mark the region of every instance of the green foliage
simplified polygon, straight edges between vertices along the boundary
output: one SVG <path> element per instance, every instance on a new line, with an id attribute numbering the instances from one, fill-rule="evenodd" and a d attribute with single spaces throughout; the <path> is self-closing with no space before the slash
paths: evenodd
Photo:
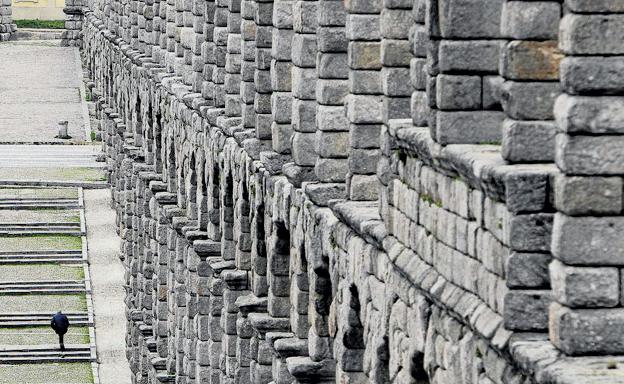
<path id="1" fill-rule="evenodd" d="M 24 28 L 45 29 L 65 29 L 65 20 L 48 20 L 26 19 L 22 20 L 16 20 L 14 21 L 18 28 Z"/>

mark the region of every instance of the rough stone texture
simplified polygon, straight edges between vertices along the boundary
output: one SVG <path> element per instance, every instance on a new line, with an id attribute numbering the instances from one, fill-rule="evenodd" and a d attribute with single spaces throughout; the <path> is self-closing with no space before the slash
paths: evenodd
<path id="1" fill-rule="evenodd" d="M 624 353 L 620 337 L 622 311 L 613 287 L 621 265 L 621 219 L 617 201 L 622 152 L 619 136 L 573 136 L 572 130 L 594 129 L 608 133 L 618 125 L 617 111 L 592 100 L 554 105 L 561 92 L 557 62 L 564 56 L 555 48 L 562 6 L 559 1 L 402 0 L 275 0 L 181 2 L 89 3 L 84 29 L 84 57 L 99 95 L 98 104 L 127 274 L 128 356 L 136 383 L 364 383 L 578 383 L 590 361 L 565 358 L 554 346 L 570 355 Z M 617 92 L 621 76 L 607 72 L 600 56 L 568 57 L 562 60 L 564 91 L 590 99 Z M 594 191 L 560 179 L 580 175 L 601 178 L 612 189 L 581 203 Z M 614 284 L 592 286 L 592 276 L 607 276 Z M 609 56 L 612 45 L 591 52 Z M 547 266 L 555 257 L 561 268 Z"/>
<path id="2" fill-rule="evenodd" d="M 8 41 L 13 33 L 17 31 L 17 27 L 13 22 L 12 17 L 11 0 L 2 0 L 0 3 L 0 42 L 4 41 Z"/>

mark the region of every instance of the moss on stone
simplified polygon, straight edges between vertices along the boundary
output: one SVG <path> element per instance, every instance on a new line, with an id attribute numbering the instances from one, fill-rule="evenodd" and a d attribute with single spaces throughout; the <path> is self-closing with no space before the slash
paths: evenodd
<path id="1" fill-rule="evenodd" d="M 41 264 L 29 264 L 27 265 L 0 265 L 0 281 L 27 281 L 50 280 L 84 280 L 84 269 L 82 265 Z"/>
<path id="2" fill-rule="evenodd" d="M 79 210 L 67 209 L 68 210 L 50 209 L 30 209 L 26 210 L 0 210 L 0 223 L 71 223 L 80 222 L 80 215 Z"/>
<path id="3" fill-rule="evenodd" d="M 78 199 L 78 188 L 31 188 L 9 187 L 4 188 L 0 188 L 0 198 L 5 199 L 15 198 L 26 199 L 33 199 L 37 198 L 42 199 Z"/>
<path id="4" fill-rule="evenodd" d="M 0 250 L 12 252 L 27 251 L 52 250 L 82 250 L 82 237 L 66 235 L 33 235 L 31 236 L 0 236 Z"/>
<path id="5" fill-rule="evenodd" d="M 34 384 L 57 383 L 71 384 L 86 383 L 93 383 L 93 373 L 90 363 L 50 363 L 46 364 L 33 364 L 11 365 L 0 365 L 0 384 L 8 384 L 23 383 Z"/>
<path id="6" fill-rule="evenodd" d="M 0 328 L 0 345 L 31 345 L 54 344 L 58 342 L 58 337 L 54 331 L 48 326 L 39 326 L 35 327 L 13 328 Z M 85 326 L 75 327 L 71 326 L 63 341 L 67 344 L 89 344 L 90 340 L 88 327 Z"/>
<path id="7" fill-rule="evenodd" d="M 87 312 L 86 296 L 83 294 L 71 294 L 69 295 L 29 295 L 7 296 L 0 296 L 0 307 L 4 313 L 48 312 L 55 312 L 60 310 L 64 312 Z"/>
<path id="8" fill-rule="evenodd" d="M 35 180 L 58 181 L 106 181 L 106 176 L 105 171 L 100 168 L 72 167 L 62 168 L 16 168 L 0 167 L 0 179 L 11 180 Z"/>

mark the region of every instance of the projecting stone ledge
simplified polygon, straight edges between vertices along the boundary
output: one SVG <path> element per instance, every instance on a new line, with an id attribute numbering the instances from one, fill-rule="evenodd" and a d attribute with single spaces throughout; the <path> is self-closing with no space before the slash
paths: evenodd
<path id="1" fill-rule="evenodd" d="M 509 345 L 512 358 L 524 371 L 532 375 L 538 384 L 624 384 L 624 356 L 574 357 L 566 357 L 549 342 L 546 334 L 515 334 L 511 339 Z"/>

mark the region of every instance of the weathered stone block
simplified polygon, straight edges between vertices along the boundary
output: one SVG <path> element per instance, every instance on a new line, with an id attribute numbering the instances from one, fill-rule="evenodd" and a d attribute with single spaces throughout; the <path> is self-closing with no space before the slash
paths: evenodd
<path id="1" fill-rule="evenodd" d="M 557 175 L 555 185 L 555 194 L 554 205 L 560 211 L 572 216 L 581 215 L 618 214 L 623 210 L 623 198 L 622 193 L 624 186 L 621 177 L 570 177 L 562 175 Z"/>
<path id="2" fill-rule="evenodd" d="M 624 264 L 624 255 L 621 251 L 624 246 L 624 240 L 621 234 L 624 227 L 624 217 L 572 217 L 557 212 L 554 219 L 552 250 L 553 255 L 564 263 L 570 265 L 607 266 Z"/>
<path id="3" fill-rule="evenodd" d="M 624 54 L 624 15 L 588 15 L 568 14 L 562 19 L 560 43 L 560 47 L 565 53 L 573 55 L 597 55 Z"/>
<path id="4" fill-rule="evenodd" d="M 563 55 L 559 52 L 556 41 L 534 42 L 536 41 L 512 41 L 503 49 L 503 53 L 501 64 L 501 73 L 505 78 L 513 80 L 540 80 L 547 81 L 558 80 L 559 76 L 559 66 Z"/>
<path id="5" fill-rule="evenodd" d="M 620 280 L 619 269 L 614 267 L 608 268 L 577 267 L 567 266 L 555 259 L 550 265 L 550 278 L 553 294 L 553 298 L 559 303 L 572 308 L 614 307 L 618 305 L 620 298 Z"/>
<path id="6" fill-rule="evenodd" d="M 444 40 L 440 43 L 439 52 L 439 70 L 444 73 L 463 72 L 474 72 L 483 73 L 485 72 L 498 73 L 499 65 L 499 57 L 501 49 L 504 45 L 503 41 L 483 40 L 456 41 L 450 40 Z"/>
<path id="7" fill-rule="evenodd" d="M 608 309 L 571 309 L 554 303 L 550 309 L 550 326 L 549 330 L 550 340 L 554 345 L 568 355 L 595 354 L 620 354 L 624 352 L 624 344 L 620 336 L 624 329 L 624 309 L 620 308 Z"/>
<path id="8" fill-rule="evenodd" d="M 509 1 L 504 4 L 502 15 L 501 28 L 502 36 L 520 40 L 542 39 L 543 40 L 556 39 L 558 34 L 558 29 L 561 11 L 561 6 L 558 2 L 548 1 Z"/>

